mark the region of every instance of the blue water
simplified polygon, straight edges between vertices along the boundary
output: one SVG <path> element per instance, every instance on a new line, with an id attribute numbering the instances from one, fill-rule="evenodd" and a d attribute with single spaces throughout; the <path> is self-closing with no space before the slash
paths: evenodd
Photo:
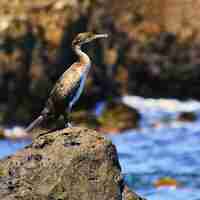
<path id="1" fill-rule="evenodd" d="M 186 199 L 195 200 L 200 200 L 200 192 L 199 194 L 200 183 L 200 118 L 195 122 L 189 123 L 184 123 L 176 122 L 175 119 L 180 111 L 179 109 L 170 109 L 167 107 L 157 106 L 156 103 L 151 105 L 146 106 L 146 102 L 139 101 L 144 106 L 139 106 L 139 109 L 142 115 L 141 128 L 137 130 L 131 130 L 118 135 L 113 135 L 109 136 L 115 145 L 116 145 L 123 174 L 126 182 L 134 191 L 150 200 L 182 200 Z M 25 146 L 25 142 L 14 143 L 8 142 L 0 142 L 0 158 L 8 155 Z M 166 187 L 156 188 L 154 185 L 155 181 L 164 177 L 168 177 L 176 179 L 180 183 L 180 187 Z M 191 107 L 196 114 L 200 116 L 200 110 L 198 107 L 200 104 L 196 107 L 191 105 Z M 187 109 L 189 108 L 188 104 L 181 103 L 182 107 Z M 152 124 L 156 124 L 158 125 L 153 127 Z"/>
<path id="2" fill-rule="evenodd" d="M 113 143 L 116 144 L 119 155 L 120 162 L 125 179 L 129 186 L 140 194 L 146 197 L 150 200 L 155 200 L 159 199 L 165 200 L 174 199 L 178 200 L 189 199 L 191 200 L 200 199 L 200 195 L 197 191 L 200 186 L 200 161 L 199 157 L 200 153 L 200 126 L 198 131 L 195 127 L 194 131 L 192 125 L 190 126 L 175 128 L 166 127 L 158 130 L 150 128 L 139 131 L 130 131 L 123 134 L 122 135 L 112 136 Z M 158 178 L 169 177 L 176 179 L 182 185 L 178 188 L 164 188 L 156 189 L 153 184 Z"/>
<path id="3" fill-rule="evenodd" d="M 149 105 L 149 101 L 139 101 L 142 106 L 138 106 L 138 102 L 136 104 L 138 107 L 142 115 L 141 128 L 138 130 L 132 130 L 125 132 L 120 135 L 114 135 L 110 137 L 115 145 L 116 145 L 122 170 L 127 184 L 135 191 L 149 200 L 182 200 L 186 199 L 195 200 L 200 200 L 200 194 L 199 192 L 200 184 L 200 117 L 199 102 L 194 102 L 188 103 L 184 102 L 180 102 L 180 105 L 175 104 L 173 109 L 167 106 L 172 106 L 174 102 L 172 104 L 164 106 L 157 105 L 157 101 Z M 194 111 L 198 117 L 197 121 L 188 123 L 178 122 L 175 120 L 178 114 L 183 110 L 190 111 Z M 180 187 L 165 187 L 155 188 L 154 183 L 162 177 L 169 177 L 175 179 L 180 185 Z M 157 127 L 152 127 L 152 124 L 157 124 Z"/>
<path id="4" fill-rule="evenodd" d="M 15 142 L 17 141 L 13 142 L 15 141 L 0 141 L 0 158 L 3 158 L 12 154 L 16 152 L 17 150 L 22 148 L 26 146 L 29 142 L 27 141 L 21 141 Z"/>

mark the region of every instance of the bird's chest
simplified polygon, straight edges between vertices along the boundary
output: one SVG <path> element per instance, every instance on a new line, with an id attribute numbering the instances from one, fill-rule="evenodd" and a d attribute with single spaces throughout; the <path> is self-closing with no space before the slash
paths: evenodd
<path id="1" fill-rule="evenodd" d="M 83 91 L 83 90 L 86 80 L 88 74 L 88 70 L 86 69 L 82 71 L 80 71 L 80 78 L 75 87 L 74 88 L 73 94 L 71 96 L 70 100 L 70 104 L 73 105 L 79 98 Z"/>
<path id="2" fill-rule="evenodd" d="M 59 83 L 59 87 L 57 87 L 57 92 L 56 90 L 57 96 L 59 96 L 62 98 L 66 99 L 66 98 L 74 104 L 75 101 L 77 101 L 81 94 L 83 90 L 86 79 L 88 73 L 89 67 L 76 67 L 71 71 L 63 74 L 63 76 L 60 81 Z"/>

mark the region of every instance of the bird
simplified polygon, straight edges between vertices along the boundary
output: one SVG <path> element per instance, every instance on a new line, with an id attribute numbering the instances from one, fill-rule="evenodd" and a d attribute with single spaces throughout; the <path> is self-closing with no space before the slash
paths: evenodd
<path id="1" fill-rule="evenodd" d="M 26 128 L 26 132 L 30 132 L 36 127 L 40 125 L 44 120 L 52 119 L 57 119 L 61 115 L 63 116 L 67 127 L 71 126 L 70 121 L 70 114 L 73 106 L 78 100 L 83 90 L 86 80 L 89 71 L 91 67 L 91 61 L 89 57 L 86 53 L 82 51 L 81 47 L 85 44 L 101 38 L 107 38 L 109 34 L 96 34 L 92 32 L 84 32 L 78 34 L 72 42 L 72 48 L 78 58 L 78 61 L 72 64 L 61 76 L 57 81 L 52 89 L 44 107 L 39 116 Z"/>

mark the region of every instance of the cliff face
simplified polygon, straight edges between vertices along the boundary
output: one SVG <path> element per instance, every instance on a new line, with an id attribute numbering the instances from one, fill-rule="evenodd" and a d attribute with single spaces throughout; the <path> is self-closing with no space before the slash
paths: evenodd
<path id="1" fill-rule="evenodd" d="M 76 59 L 71 47 L 71 41 L 78 32 L 91 31 L 102 33 L 107 32 L 110 36 L 107 41 L 99 41 L 85 49 L 90 56 L 93 64 L 84 95 L 78 108 L 91 108 L 98 100 L 107 99 L 127 93 L 146 96 L 179 97 L 188 97 L 199 98 L 199 53 L 200 46 L 198 41 L 199 27 L 199 1 L 189 0 L 157 0 L 153 1 L 147 0 L 125 0 L 123 4 L 116 0 L 109 1 L 103 0 L 88 1 L 68 0 L 45 0 L 41 1 L 11 0 L 0 0 L 0 91 L 4 95 L 0 95 L 0 122 L 8 124 L 9 122 L 25 124 L 36 116 L 41 110 L 52 86 L 58 78 Z"/>
<path id="2" fill-rule="evenodd" d="M 132 200 L 139 200 L 140 197 L 133 193 L 124 185 L 121 173 L 120 172 L 120 167 L 115 147 L 112 143 L 96 132 L 85 128 L 71 128 L 53 132 L 51 132 L 35 136 L 31 145 L 13 155 L 1 161 L 0 162 L 0 199 L 13 200 L 21 199 L 22 200 L 48 200 L 46 199 L 59 200 L 123 200 L 121 199 Z"/>

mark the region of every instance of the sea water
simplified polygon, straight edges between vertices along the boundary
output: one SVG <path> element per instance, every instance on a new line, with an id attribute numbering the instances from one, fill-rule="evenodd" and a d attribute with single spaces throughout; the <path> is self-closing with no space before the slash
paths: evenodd
<path id="1" fill-rule="evenodd" d="M 199 191 L 200 185 L 200 118 L 200 103 L 196 101 L 181 102 L 176 100 L 157 99 L 144 99 L 140 97 L 126 97 L 122 100 L 129 106 L 137 108 L 142 115 L 141 127 L 137 130 L 131 130 L 118 135 L 114 135 L 110 137 L 114 144 L 116 145 L 122 170 L 127 184 L 136 192 L 150 200 L 182 200 L 186 199 L 195 200 L 200 200 L 200 195 Z M 176 120 L 178 115 L 184 111 L 196 113 L 197 119 L 195 122 L 181 122 Z M 166 177 L 176 180 L 178 186 L 155 187 L 156 181 Z"/>

